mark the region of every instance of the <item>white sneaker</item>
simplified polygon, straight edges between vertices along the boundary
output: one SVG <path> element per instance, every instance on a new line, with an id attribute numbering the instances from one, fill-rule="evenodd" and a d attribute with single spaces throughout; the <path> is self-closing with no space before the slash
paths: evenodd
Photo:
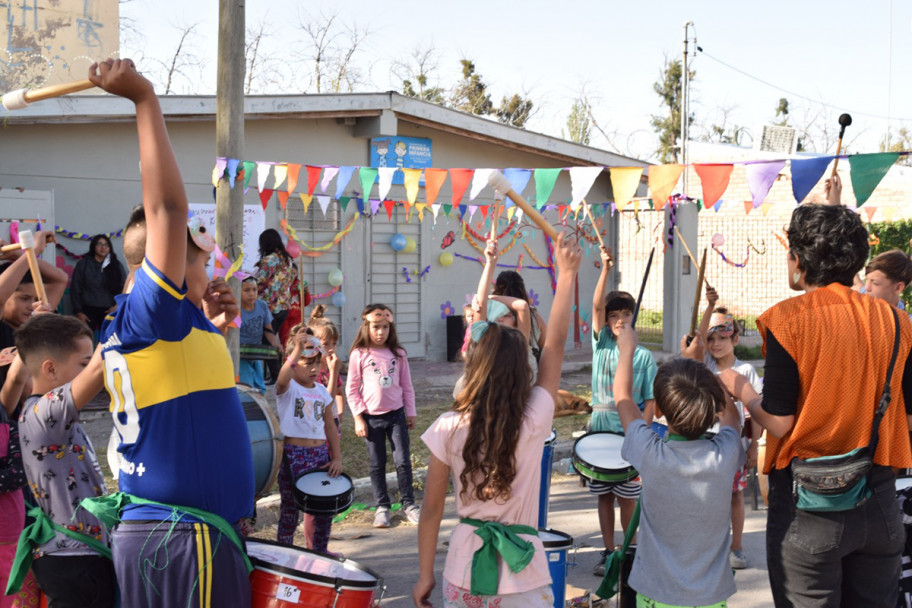
<path id="1" fill-rule="evenodd" d="M 730 567 L 733 569 L 746 569 L 748 566 L 748 562 L 746 556 L 743 551 L 737 550 L 732 550 L 729 557 L 730 561 Z"/>
<path id="2" fill-rule="evenodd" d="M 373 528 L 390 528 L 390 517 L 389 508 L 385 507 L 378 507 L 376 511 L 375 517 L 373 523 Z"/>
<path id="3" fill-rule="evenodd" d="M 420 508 L 416 505 L 411 505 L 405 509 L 405 515 L 408 522 L 415 525 L 419 524 L 420 512 Z"/>

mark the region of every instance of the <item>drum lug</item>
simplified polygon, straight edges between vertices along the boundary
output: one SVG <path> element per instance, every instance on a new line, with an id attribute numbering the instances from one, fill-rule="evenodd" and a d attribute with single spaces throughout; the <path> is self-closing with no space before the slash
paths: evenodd
<path id="1" fill-rule="evenodd" d="M 380 593 L 380 597 L 374 601 L 374 607 L 379 607 L 385 594 L 387 587 L 383 582 L 383 578 L 380 578 L 379 581 Z"/>

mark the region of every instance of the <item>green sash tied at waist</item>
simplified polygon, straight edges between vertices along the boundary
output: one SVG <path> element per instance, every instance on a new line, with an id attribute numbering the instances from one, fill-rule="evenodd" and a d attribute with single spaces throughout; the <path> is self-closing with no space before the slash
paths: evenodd
<path id="1" fill-rule="evenodd" d="M 471 573 L 471 586 L 470 590 L 473 595 L 496 595 L 498 591 L 499 578 L 498 553 L 514 574 L 522 571 L 531 561 L 536 550 L 531 542 L 519 537 L 518 534 L 524 534 L 538 536 L 538 531 L 530 526 L 520 525 L 507 525 L 497 522 L 466 518 L 461 518 L 459 522 L 478 528 L 473 532 L 482 539 L 484 545 L 473 554 Z"/>
<path id="2" fill-rule="evenodd" d="M 80 506 L 92 514 L 109 530 L 122 521 L 121 516 L 123 509 L 130 504 L 158 506 L 172 510 L 172 518 L 175 523 L 179 520 L 181 514 L 189 515 L 210 526 L 214 527 L 226 537 L 239 549 L 249 575 L 253 568 L 242 543 L 235 529 L 224 519 L 216 514 L 196 508 L 172 505 L 143 498 L 122 492 L 118 492 L 108 495 L 84 499 Z"/>
<path id="3" fill-rule="evenodd" d="M 10 595 L 19 591 L 24 579 L 30 568 L 34 557 L 34 549 L 51 541 L 58 532 L 88 546 L 104 557 L 111 558 L 111 550 L 105 544 L 90 536 L 69 529 L 54 522 L 40 508 L 36 506 L 29 509 L 27 515 L 34 518 L 34 522 L 25 527 L 20 535 L 5 594 Z"/>

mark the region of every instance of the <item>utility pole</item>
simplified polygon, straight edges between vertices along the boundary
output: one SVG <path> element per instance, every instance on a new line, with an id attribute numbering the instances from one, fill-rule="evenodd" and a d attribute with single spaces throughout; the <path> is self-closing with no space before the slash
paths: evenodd
<path id="1" fill-rule="evenodd" d="M 244 138 L 244 102 L 245 46 L 245 0 L 219 0 L 219 19 L 216 112 L 216 156 L 237 159 L 243 158 Z M 243 189 L 238 183 L 232 190 L 227 179 L 221 178 L 218 183 L 216 194 L 216 241 L 220 249 L 232 259 L 240 255 L 243 238 Z M 239 330 L 231 328 L 226 337 L 237 377 L 239 364 Z M 235 278 L 231 278 L 229 284 L 240 304 L 240 282 Z"/>
<path id="2" fill-rule="evenodd" d="M 686 166 L 683 173 L 682 194 L 686 197 L 688 193 L 688 172 L 686 168 L 687 158 L 688 125 L 689 107 L 689 80 L 688 57 L 688 28 L 693 26 L 693 21 L 688 21 L 684 23 L 683 56 L 683 60 L 682 87 L 680 105 L 681 114 L 680 145 L 680 163 Z"/>

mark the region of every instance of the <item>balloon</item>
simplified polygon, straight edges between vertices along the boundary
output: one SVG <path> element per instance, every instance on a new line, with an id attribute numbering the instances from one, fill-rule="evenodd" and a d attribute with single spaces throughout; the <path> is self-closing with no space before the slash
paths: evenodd
<path id="1" fill-rule="evenodd" d="M 438 260 L 441 266 L 447 267 L 451 265 L 454 261 L 454 257 L 452 253 L 448 252 L 444 252 L 440 254 L 440 255 Z"/>
<path id="2" fill-rule="evenodd" d="M 293 259 L 298 258 L 301 253 L 300 248 L 297 242 L 293 240 L 289 240 L 289 241 L 286 247 L 286 250 Z"/>
<path id="3" fill-rule="evenodd" d="M 331 286 L 336 287 L 342 284 L 344 280 L 344 276 L 342 272 L 339 268 L 333 268 L 328 274 L 328 282 Z"/>
<path id="4" fill-rule="evenodd" d="M 417 247 L 416 241 L 411 237 L 406 237 L 406 244 L 403 250 L 403 253 L 411 253 L 415 251 Z"/>
<path id="5" fill-rule="evenodd" d="M 711 244 L 716 247 L 722 247 L 725 242 L 724 236 L 720 233 L 715 233 L 712 237 Z"/>
<path id="6" fill-rule="evenodd" d="M 346 301 L 346 296 L 340 291 L 333 294 L 331 299 L 331 303 L 335 306 L 339 308 L 343 307 Z"/>
<path id="7" fill-rule="evenodd" d="M 407 244 L 407 240 L 405 236 L 399 233 L 395 233 L 390 239 L 390 245 L 393 250 L 397 252 L 401 251 L 405 248 Z"/>

